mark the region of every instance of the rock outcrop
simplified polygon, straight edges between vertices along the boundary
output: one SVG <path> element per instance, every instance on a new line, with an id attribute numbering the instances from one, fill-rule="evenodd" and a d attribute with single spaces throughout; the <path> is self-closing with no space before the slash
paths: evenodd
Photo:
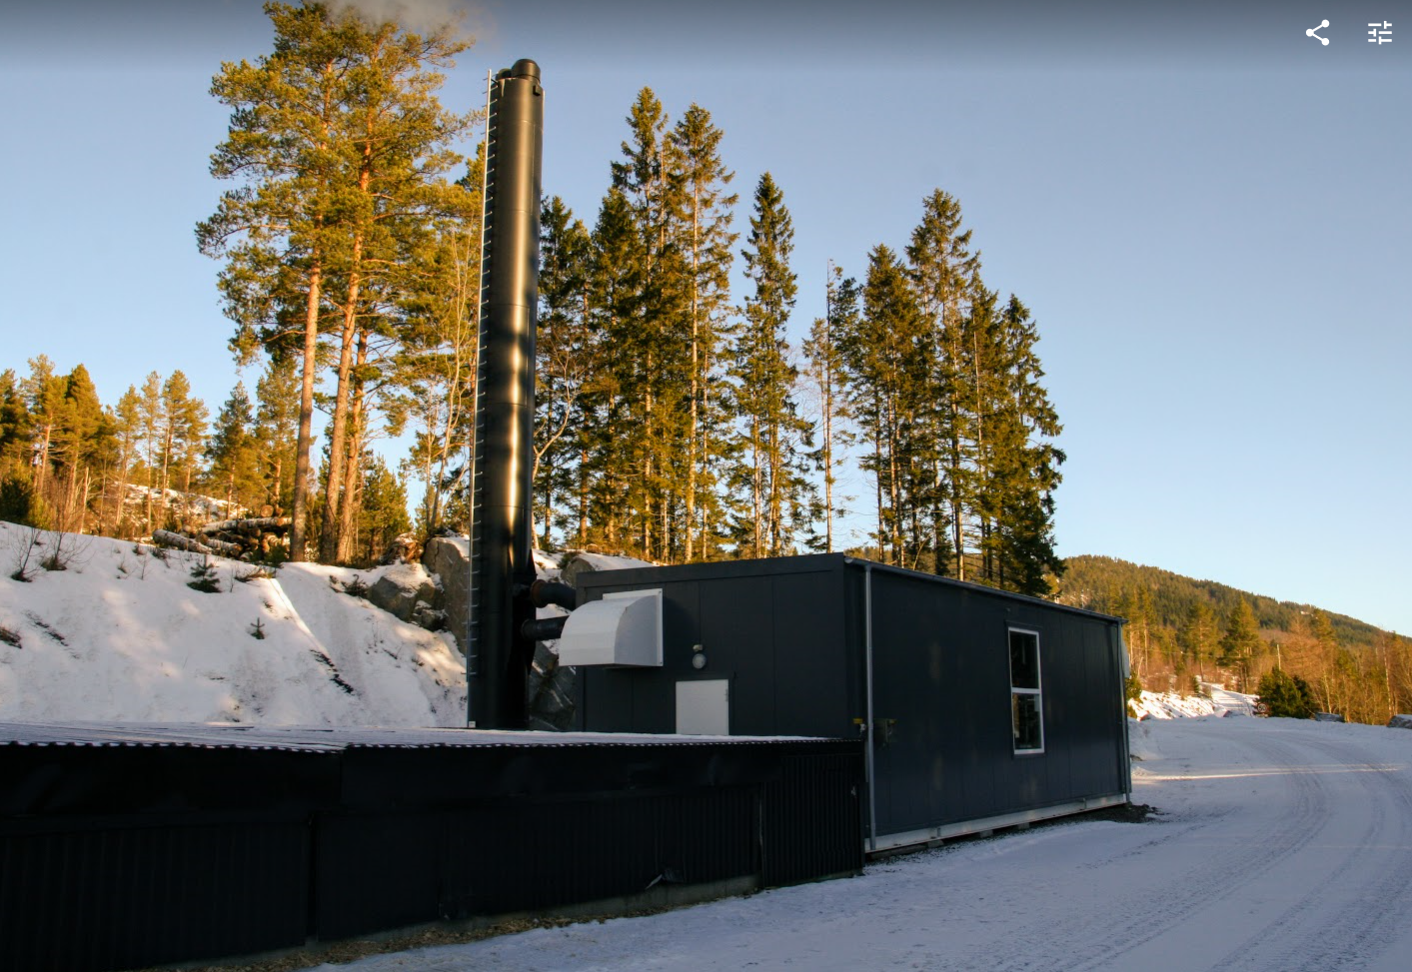
<path id="1" fill-rule="evenodd" d="M 419 563 L 395 565 L 375 581 L 367 591 L 367 599 L 376 606 L 405 621 L 412 621 L 419 610 L 432 610 L 437 599 L 438 587 L 436 579 Z"/>

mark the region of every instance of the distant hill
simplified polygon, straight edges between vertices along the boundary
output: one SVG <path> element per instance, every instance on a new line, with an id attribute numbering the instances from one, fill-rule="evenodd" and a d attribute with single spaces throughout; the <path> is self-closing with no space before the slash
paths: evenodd
<path id="1" fill-rule="evenodd" d="M 1149 591 L 1154 623 L 1177 629 L 1195 601 L 1204 601 L 1220 618 L 1225 616 L 1242 596 L 1251 604 L 1260 627 L 1268 631 L 1288 632 L 1296 627 L 1297 619 L 1320 609 L 1311 605 L 1280 601 L 1208 580 L 1199 580 L 1154 567 L 1140 565 L 1109 557 L 1085 555 L 1066 559 L 1067 570 L 1060 583 L 1057 600 L 1061 603 L 1122 615 L 1125 598 L 1138 589 Z M 1371 645 L 1381 629 L 1354 618 L 1325 611 L 1341 643 L 1348 647 Z"/>

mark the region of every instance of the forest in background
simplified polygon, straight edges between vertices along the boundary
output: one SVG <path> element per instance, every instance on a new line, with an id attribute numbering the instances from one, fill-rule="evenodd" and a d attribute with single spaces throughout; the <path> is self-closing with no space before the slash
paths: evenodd
<path id="1" fill-rule="evenodd" d="M 1019 298 L 989 290 L 958 200 L 939 189 L 922 198 L 917 223 L 899 250 L 879 243 L 854 277 L 835 267 L 806 329 L 791 261 L 795 236 L 784 188 L 764 171 L 742 205 L 709 110 L 693 102 L 674 119 L 646 86 L 629 107 L 620 158 L 604 161 L 605 195 L 589 224 L 546 194 L 542 223 L 534 477 L 539 544 L 623 553 L 665 563 L 839 549 L 835 530 L 846 515 L 872 525 L 864 553 L 887 562 L 1043 596 L 1063 566 L 1053 552 L 1054 490 L 1060 480 L 1059 420 L 1042 383 L 1036 322 Z M 449 28 L 419 34 L 318 3 L 268 4 L 274 49 L 254 61 L 221 64 L 210 93 L 231 111 L 228 134 L 211 155 L 210 173 L 227 187 L 195 232 L 198 249 L 219 262 L 219 290 L 237 363 L 260 374 L 253 392 L 238 384 L 213 418 L 179 371 L 151 374 L 113 403 L 100 403 L 82 364 L 61 375 L 45 356 L 0 374 L 0 469 L 9 517 L 128 537 L 191 527 L 192 507 L 180 495 L 200 490 L 246 512 L 289 519 L 284 557 L 354 564 L 374 559 L 397 531 L 467 529 L 467 470 L 478 355 L 483 157 L 452 150 L 479 130 L 479 116 L 447 112 L 436 98 L 445 71 L 468 44 Z M 872 495 L 846 499 L 835 486 L 846 466 L 863 472 Z M 373 443 L 394 438 L 411 446 L 388 463 Z"/>
<path id="2" fill-rule="evenodd" d="M 1068 557 L 1056 601 L 1127 618 L 1124 634 L 1137 686 L 1152 691 L 1196 692 L 1198 682 L 1217 682 L 1247 692 L 1267 692 L 1273 672 L 1304 680 L 1315 711 L 1338 713 L 1353 721 L 1385 725 L 1394 714 L 1412 712 L 1412 639 L 1382 630 L 1353 618 L 1246 592 L 1213 581 L 1193 579 L 1161 569 L 1101 556 Z"/>

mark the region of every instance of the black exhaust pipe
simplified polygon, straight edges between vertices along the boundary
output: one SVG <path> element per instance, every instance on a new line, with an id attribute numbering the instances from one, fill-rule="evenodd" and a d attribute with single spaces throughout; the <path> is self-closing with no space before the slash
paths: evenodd
<path id="1" fill-rule="evenodd" d="M 469 726 L 490 729 L 524 729 L 527 723 L 526 684 L 535 646 L 522 631 L 536 614 L 529 592 L 536 579 L 532 556 L 531 452 L 533 431 L 535 339 L 539 253 L 543 95 L 538 64 L 523 58 L 490 81 L 484 201 L 481 314 L 472 496 L 471 581 L 467 661 Z"/>

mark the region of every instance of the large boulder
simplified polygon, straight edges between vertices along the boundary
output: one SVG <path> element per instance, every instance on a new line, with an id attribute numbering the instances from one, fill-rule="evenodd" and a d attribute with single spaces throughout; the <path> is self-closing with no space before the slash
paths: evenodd
<path id="1" fill-rule="evenodd" d="M 430 605 L 437 599 L 437 582 L 420 563 L 393 565 L 368 588 L 367 599 L 375 605 L 405 621 L 411 621 L 420 604 Z"/>
<path id="2" fill-rule="evenodd" d="M 462 536 L 442 536 L 427 540 L 421 563 L 440 580 L 441 601 L 434 606 L 444 613 L 444 627 L 455 636 L 459 648 L 464 655 L 469 603 L 470 566 L 469 561 L 469 538 Z"/>
<path id="3" fill-rule="evenodd" d="M 1412 729 L 1412 714 L 1398 714 L 1393 716 L 1387 727 L 1395 728 Z"/>
<path id="4" fill-rule="evenodd" d="M 582 574 L 607 570 L 625 569 L 654 566 L 651 563 L 626 556 L 615 556 L 584 552 L 571 552 L 565 556 L 561 572 L 561 581 L 571 586 L 576 586 L 576 578 Z"/>

